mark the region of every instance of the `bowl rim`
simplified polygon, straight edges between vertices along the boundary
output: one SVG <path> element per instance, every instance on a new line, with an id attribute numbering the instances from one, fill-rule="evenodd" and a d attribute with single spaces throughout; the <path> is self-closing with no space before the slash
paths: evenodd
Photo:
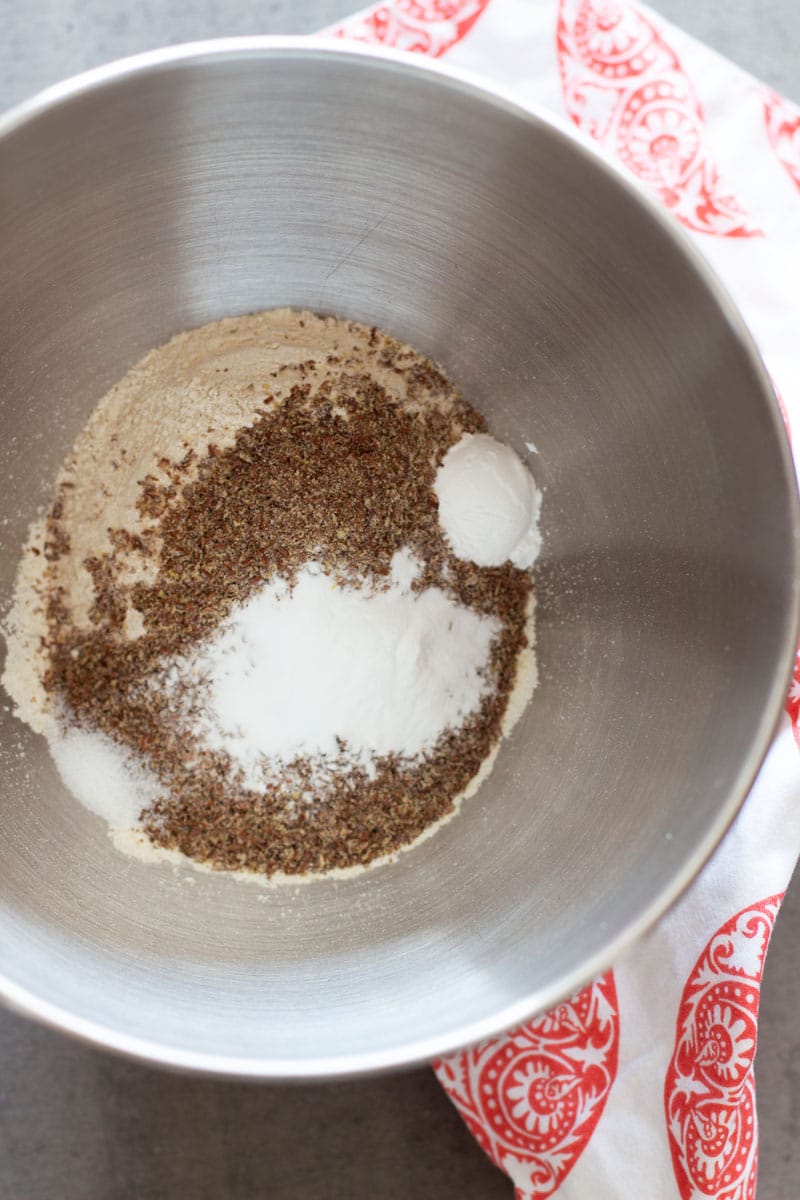
<path id="1" fill-rule="evenodd" d="M 532 125 L 544 125 L 645 209 L 681 255 L 687 260 L 716 304 L 732 335 L 747 355 L 755 377 L 760 381 L 762 397 L 781 458 L 783 488 L 792 538 L 792 561 L 785 565 L 792 584 L 783 621 L 783 647 L 766 704 L 732 786 L 714 821 L 669 883 L 613 937 L 599 940 L 595 952 L 552 985 L 541 987 L 488 1016 L 453 1028 L 450 1032 L 377 1051 L 320 1057 L 306 1060 L 252 1057 L 189 1051 L 128 1034 L 101 1022 L 91 1021 L 11 981 L 0 971 L 0 1000 L 15 1011 L 94 1046 L 137 1060 L 176 1070 L 238 1080 L 306 1081 L 353 1078 L 424 1064 L 505 1032 L 573 994 L 610 967 L 676 904 L 716 849 L 747 797 L 768 752 L 782 715 L 797 648 L 800 625 L 800 506 L 793 458 L 769 374 L 743 317 L 723 283 L 677 220 L 635 179 L 568 120 L 528 102 L 482 75 L 416 54 L 328 36 L 274 36 L 260 35 L 194 41 L 133 54 L 80 73 L 46 88 L 0 115 L 0 146 L 5 138 L 63 103 L 141 75 L 186 65 L 253 58 L 266 62 L 276 58 L 370 60 L 402 74 L 426 77 Z"/>

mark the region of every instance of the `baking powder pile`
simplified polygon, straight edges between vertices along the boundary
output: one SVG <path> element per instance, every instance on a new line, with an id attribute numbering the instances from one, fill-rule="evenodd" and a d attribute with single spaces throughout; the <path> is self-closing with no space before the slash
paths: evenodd
<path id="1" fill-rule="evenodd" d="M 217 868 L 291 877 L 366 866 L 406 846 L 451 814 L 482 772 L 533 688 L 532 615 L 538 493 L 518 460 L 486 435 L 484 420 L 425 357 L 372 328 L 287 310 L 222 321 L 182 335 L 147 356 L 101 402 L 63 467 L 49 514 L 32 530 L 7 627 L 11 635 L 4 683 L 23 718 L 46 735 L 68 788 L 118 829 L 141 829 L 152 844 Z M 487 525 L 474 560 L 464 556 L 475 520 Z M 461 495 L 479 497 L 480 513 L 465 515 Z M 508 500 L 508 473 L 520 483 Z"/>

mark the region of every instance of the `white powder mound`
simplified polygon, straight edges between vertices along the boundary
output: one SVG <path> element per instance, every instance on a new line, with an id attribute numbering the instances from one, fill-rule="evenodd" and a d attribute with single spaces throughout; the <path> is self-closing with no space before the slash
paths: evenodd
<path id="1" fill-rule="evenodd" d="M 420 567 L 405 550 L 396 554 L 386 590 L 337 586 L 315 563 L 306 565 L 291 591 L 284 580 L 270 584 L 233 612 L 216 636 L 189 660 L 177 661 L 169 675 L 201 685 L 206 702 L 192 726 L 207 748 L 226 751 L 252 787 L 263 776 L 264 760 L 286 764 L 298 757 L 342 759 L 371 771 L 375 759 L 392 753 L 411 759 L 431 750 L 445 729 L 458 729 L 479 706 L 493 680 L 486 674 L 492 642 L 500 628 L 498 620 L 469 610 L 436 587 L 413 592 L 412 583 Z"/>
<path id="2" fill-rule="evenodd" d="M 507 446 L 484 434 L 465 434 L 447 453 L 437 473 L 435 484 L 442 529 L 455 555 L 481 566 L 498 566 L 509 559 L 517 568 L 526 569 L 532 566 L 538 556 L 541 541 L 538 527 L 541 499 L 532 476 L 514 452 Z"/>
<path id="3" fill-rule="evenodd" d="M 157 781 L 134 757 L 106 736 L 98 732 L 73 727 L 51 735 L 48 739 L 49 749 L 64 784 L 85 807 L 106 820 L 113 829 L 131 829 L 138 825 L 140 812 L 154 801 L 161 790 Z"/>

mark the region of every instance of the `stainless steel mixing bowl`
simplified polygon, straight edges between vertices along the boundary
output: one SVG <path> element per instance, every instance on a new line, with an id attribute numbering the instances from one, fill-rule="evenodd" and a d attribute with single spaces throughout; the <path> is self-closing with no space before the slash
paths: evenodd
<path id="1" fill-rule="evenodd" d="M 259 39 L 168 50 L 95 71 L 25 104 L 0 123 L 0 294 L 3 501 L 2 597 L 8 597 L 27 524 L 46 496 L 59 462 L 100 395 L 146 350 L 178 331 L 227 314 L 289 304 L 374 322 L 436 357 L 521 455 L 535 442 L 534 473 L 546 490 L 538 617 L 539 690 L 488 782 L 451 825 L 394 864 L 359 878 L 267 891 L 218 877 L 141 864 L 115 852 L 102 823 L 65 794 L 42 742 L 3 711 L 0 865 L 0 992 L 12 1005 L 95 1042 L 155 1061 L 234 1075 L 277 1078 L 345 1074 L 422 1060 L 501 1030 L 559 999 L 606 965 L 677 897 L 721 837 L 753 779 L 781 707 L 796 632 L 797 518 L 792 468 L 768 381 L 735 310 L 675 228 L 580 141 L 464 78 L 420 62 L 301 41 Z"/>

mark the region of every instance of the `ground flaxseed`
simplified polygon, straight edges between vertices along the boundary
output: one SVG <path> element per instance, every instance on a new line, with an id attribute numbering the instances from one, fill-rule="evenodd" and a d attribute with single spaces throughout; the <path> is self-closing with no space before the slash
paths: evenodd
<path id="1" fill-rule="evenodd" d="M 294 874 L 367 864 L 410 842 L 448 813 L 498 741 L 526 632 L 532 576 L 509 565 L 484 569 L 454 557 L 439 526 L 433 481 L 442 457 L 464 432 L 482 432 L 486 424 L 433 365 L 376 330 L 366 331 L 366 354 L 346 345 L 291 365 L 287 385 L 283 365 L 253 383 L 253 416 L 228 445 L 209 442 L 205 456 L 190 448 L 180 457 L 163 457 L 139 480 L 137 529 L 109 528 L 106 551 L 83 560 L 93 591 L 87 621 L 76 622 L 65 589 L 52 576 L 47 594 L 44 684 L 48 694 L 82 727 L 101 731 L 140 758 L 161 782 L 161 795 L 141 816 L 151 841 L 217 867 Z M 413 588 L 440 587 L 460 603 L 499 622 L 488 667 L 492 685 L 479 708 L 459 729 L 445 731 L 431 751 L 410 761 L 391 754 L 376 760 L 374 771 L 331 763 L 311 802 L 306 789 L 270 784 L 259 790 L 247 787 L 226 753 L 210 750 L 187 728 L 169 691 L 158 686 L 166 665 L 210 637 L 235 608 L 278 577 L 292 583 L 307 562 L 316 562 L 343 587 L 386 580 L 394 554 L 405 547 L 423 564 Z M 48 515 L 45 553 L 55 566 L 72 551 L 64 515 L 70 481 L 65 480 Z M 289 765 L 294 782 L 315 776 L 315 763 L 299 759 Z M 130 581 L 130 560 L 149 562 L 151 570 Z M 133 609 L 141 624 L 140 637 L 125 633 Z"/>

